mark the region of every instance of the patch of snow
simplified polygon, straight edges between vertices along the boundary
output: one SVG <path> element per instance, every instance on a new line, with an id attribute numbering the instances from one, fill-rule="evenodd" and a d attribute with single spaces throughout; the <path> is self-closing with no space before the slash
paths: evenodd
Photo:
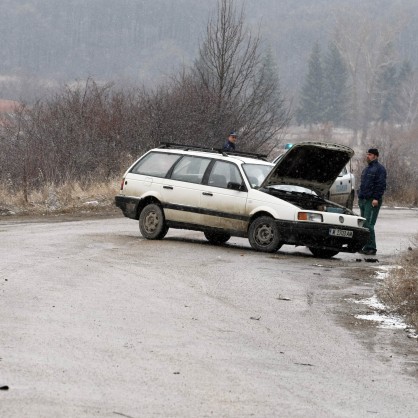
<path id="1" fill-rule="evenodd" d="M 354 316 L 359 319 L 367 320 L 377 322 L 379 323 L 378 328 L 393 329 L 405 329 L 410 327 L 403 322 L 403 318 L 395 315 L 389 315 L 381 314 L 377 312 L 373 312 L 375 313 Z"/>
<path id="2" fill-rule="evenodd" d="M 371 296 L 373 297 L 359 300 L 350 299 L 349 301 L 359 304 L 363 304 L 376 311 L 368 314 L 355 315 L 355 318 L 364 320 L 373 321 L 379 324 L 376 327 L 386 329 L 402 329 L 408 332 L 408 338 L 417 338 L 416 330 L 409 325 L 404 322 L 404 318 L 398 315 L 391 314 L 381 312 L 387 310 L 385 305 L 378 299 L 376 295 Z"/>
<path id="3" fill-rule="evenodd" d="M 372 297 L 360 300 L 352 300 L 354 303 L 367 305 L 369 307 L 374 309 L 383 310 L 386 308 L 384 304 L 380 302 L 376 295 L 373 295 Z"/>
<path id="4" fill-rule="evenodd" d="M 379 270 L 375 271 L 375 275 L 377 280 L 385 280 L 389 272 L 390 271 L 394 269 L 401 269 L 401 266 L 381 266 L 380 265 Z"/>
<path id="5" fill-rule="evenodd" d="M 394 206 L 393 209 L 404 210 L 416 210 L 414 211 L 418 210 L 418 208 L 412 207 L 408 207 Z"/>

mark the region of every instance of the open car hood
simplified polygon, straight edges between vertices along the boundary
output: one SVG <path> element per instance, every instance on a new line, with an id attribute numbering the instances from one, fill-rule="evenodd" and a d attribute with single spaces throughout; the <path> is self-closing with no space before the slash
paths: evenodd
<path id="1" fill-rule="evenodd" d="M 352 149 L 346 146 L 342 145 L 317 142 L 304 142 L 292 146 L 278 161 L 259 188 L 266 188 L 270 186 L 281 185 L 292 185 L 304 187 L 314 191 L 320 196 L 324 196 L 328 191 L 344 167 L 350 160 L 354 153 Z"/>

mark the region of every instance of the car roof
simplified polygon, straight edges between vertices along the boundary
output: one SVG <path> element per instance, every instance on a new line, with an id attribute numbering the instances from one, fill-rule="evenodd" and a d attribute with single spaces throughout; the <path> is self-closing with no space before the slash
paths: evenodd
<path id="1" fill-rule="evenodd" d="M 202 157 L 207 158 L 213 158 L 226 161 L 233 161 L 237 163 L 250 164 L 255 164 L 273 166 L 273 164 L 260 158 L 252 158 L 246 153 L 236 153 L 220 152 L 216 150 L 208 150 L 190 149 L 170 148 L 166 148 L 158 147 L 160 148 L 155 148 L 149 151 L 155 152 L 168 153 L 186 155 L 190 155 Z"/>

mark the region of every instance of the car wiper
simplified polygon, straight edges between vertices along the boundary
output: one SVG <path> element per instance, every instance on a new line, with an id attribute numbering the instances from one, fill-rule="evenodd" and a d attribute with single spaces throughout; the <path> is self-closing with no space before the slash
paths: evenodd
<path id="1" fill-rule="evenodd" d="M 266 186 L 265 190 L 274 192 L 275 194 L 298 197 L 306 199 L 314 200 L 318 202 L 325 203 L 326 201 L 324 198 L 316 194 L 312 193 L 303 192 L 299 191 L 289 190 L 278 189 L 273 186 Z"/>
<path id="2" fill-rule="evenodd" d="M 267 186 L 267 189 L 271 190 L 284 194 L 307 195 L 306 196 L 318 197 L 319 196 L 313 193 L 301 192 L 303 191 L 289 190 L 276 188 L 273 186 Z"/>

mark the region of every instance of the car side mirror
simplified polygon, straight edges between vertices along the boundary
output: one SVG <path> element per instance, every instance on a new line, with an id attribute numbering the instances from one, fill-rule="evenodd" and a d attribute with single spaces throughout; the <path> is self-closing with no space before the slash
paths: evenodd
<path id="1" fill-rule="evenodd" d="M 243 183 L 229 182 L 228 181 L 227 188 L 229 189 L 241 191 L 245 191 L 246 189 L 244 184 Z"/>

